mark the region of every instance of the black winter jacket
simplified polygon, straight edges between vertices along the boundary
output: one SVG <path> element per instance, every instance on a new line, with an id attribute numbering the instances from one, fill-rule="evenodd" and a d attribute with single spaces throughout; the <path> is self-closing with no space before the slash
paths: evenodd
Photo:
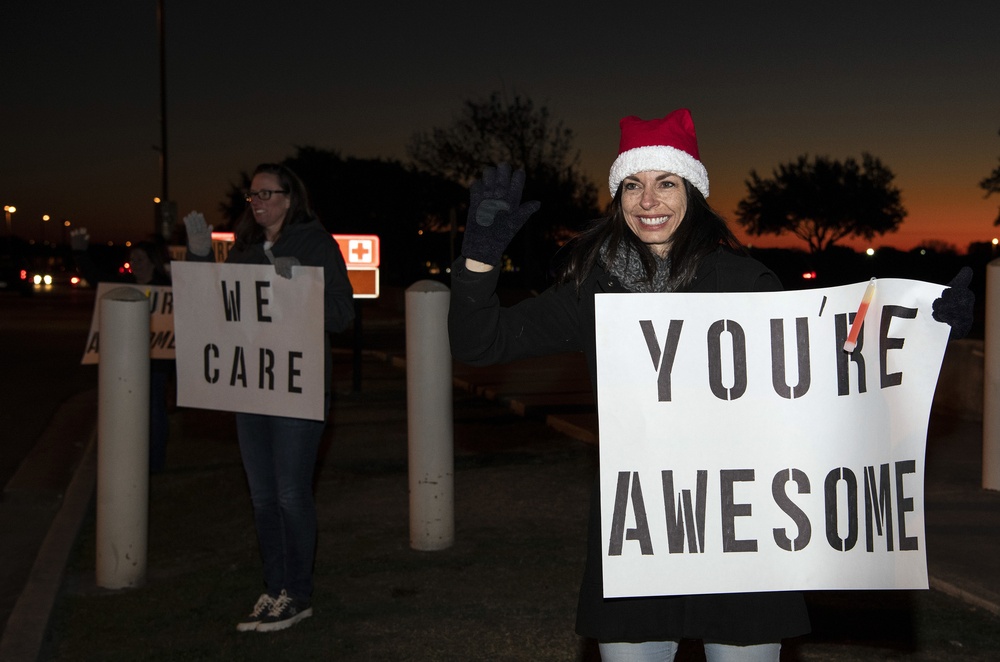
<path id="1" fill-rule="evenodd" d="M 354 317 L 353 290 L 347 275 L 346 265 L 337 243 L 317 219 L 309 221 L 284 225 L 277 240 L 271 248 L 271 253 L 276 257 L 294 257 L 304 266 L 322 267 L 324 282 L 324 305 L 322 311 L 314 310 L 301 311 L 304 316 L 323 315 L 325 334 L 324 350 L 325 362 L 325 388 L 329 395 L 332 382 L 332 355 L 329 335 L 347 329 Z M 231 247 L 225 263 L 266 265 L 271 263 L 261 241 L 242 249 Z M 189 253 L 187 259 L 193 261 L 214 261 L 214 252 L 202 257 Z"/>
<path id="2" fill-rule="evenodd" d="M 576 627 L 578 634 L 605 642 L 635 642 L 677 640 L 690 637 L 716 643 L 744 645 L 775 642 L 810 631 L 804 600 L 799 592 L 755 593 L 604 599 L 602 581 L 599 481 L 595 481 L 589 521 L 587 562 L 579 598 Z M 497 271 L 478 273 L 467 271 L 463 257 L 453 265 L 449 329 L 453 358 L 474 365 L 486 365 L 565 351 L 582 351 L 586 355 L 593 389 L 597 387 L 594 295 L 605 292 L 627 292 L 614 277 L 597 267 L 578 291 L 574 285 L 558 285 L 513 306 L 502 308 L 496 295 Z M 722 248 L 701 261 L 695 279 L 684 292 L 709 292 L 772 291 L 782 289 L 778 278 L 759 262 Z"/>

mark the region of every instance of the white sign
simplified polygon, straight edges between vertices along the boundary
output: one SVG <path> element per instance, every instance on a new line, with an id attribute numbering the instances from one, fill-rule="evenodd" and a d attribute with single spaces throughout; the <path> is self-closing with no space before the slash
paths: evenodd
<path id="1" fill-rule="evenodd" d="M 361 265 L 368 265 L 374 263 L 374 254 L 372 244 L 372 240 L 368 239 L 350 239 L 348 251 L 352 258 L 352 262 Z"/>
<path id="2" fill-rule="evenodd" d="M 132 288 L 142 292 L 149 299 L 150 311 L 150 357 L 154 359 L 174 359 L 175 353 L 173 318 L 173 298 L 171 286 L 140 285 L 136 284 L 99 282 L 97 287 L 91 324 L 81 364 L 95 364 L 99 362 L 99 347 L 100 301 L 107 292 L 122 287 Z"/>
<path id="3" fill-rule="evenodd" d="M 923 476 L 927 422 L 950 327 L 931 319 L 931 305 L 943 286 L 905 280 L 879 280 L 856 349 L 849 355 L 842 348 L 868 283 L 798 292 L 710 294 L 604 294 L 596 297 L 603 567 L 605 597 L 613 597 L 819 589 L 895 589 L 927 587 Z"/>
<path id="4" fill-rule="evenodd" d="M 325 382 L 323 271 L 320 267 L 293 267 L 293 279 L 277 276 L 273 266 L 183 262 L 173 262 L 172 268 L 175 303 L 175 321 L 177 353 L 178 405 L 191 407 L 322 420 Z"/>

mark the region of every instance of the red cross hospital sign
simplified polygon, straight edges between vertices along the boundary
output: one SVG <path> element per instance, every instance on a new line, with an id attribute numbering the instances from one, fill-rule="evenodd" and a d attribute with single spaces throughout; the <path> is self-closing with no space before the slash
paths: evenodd
<path id="1" fill-rule="evenodd" d="M 379 292 L 380 243 L 378 235 L 355 235 L 333 234 L 333 237 L 337 242 L 346 264 L 355 299 L 378 298 Z M 212 239 L 217 261 L 224 261 L 229 247 L 234 241 L 234 233 L 222 232 L 212 232 Z"/>
<path id="2" fill-rule="evenodd" d="M 375 235 L 345 235 L 333 234 L 334 238 L 337 242 L 345 261 L 354 293 L 354 298 L 377 298 L 379 294 L 379 275 L 380 253 L 379 237 Z"/>
<path id="3" fill-rule="evenodd" d="M 375 235 L 334 235 L 341 249 L 348 267 L 367 268 L 373 268 L 378 267 L 380 258 L 379 237 Z"/>

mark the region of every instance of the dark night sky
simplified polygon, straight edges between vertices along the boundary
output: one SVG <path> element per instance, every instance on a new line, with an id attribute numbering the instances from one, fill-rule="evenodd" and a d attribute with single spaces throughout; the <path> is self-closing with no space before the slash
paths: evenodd
<path id="1" fill-rule="evenodd" d="M 803 153 L 843 158 L 871 151 L 895 172 L 909 215 L 900 231 L 874 243 L 906 248 L 930 238 L 959 246 L 992 238 L 999 199 L 986 199 L 977 184 L 993 170 L 1000 154 L 1000 51 L 997 47 L 1000 3 L 956 1 L 947 5 L 925 2 L 622 3 L 454 2 L 380 4 L 309 1 L 218 3 L 166 0 L 170 194 L 182 215 L 194 208 L 213 218 L 230 182 L 259 162 L 284 159 L 300 144 L 338 150 L 345 156 L 405 158 L 405 146 L 414 132 L 449 123 L 464 99 L 483 97 L 496 90 L 528 96 L 575 130 L 586 173 L 605 191 L 607 171 L 617 151 L 619 117 L 634 114 L 651 119 L 683 105 L 692 109 L 712 187 L 710 203 L 731 219 L 751 168 L 763 174 Z M 39 238 L 42 213 L 89 228 L 95 241 L 139 240 L 152 231 L 152 198 L 159 193 L 159 72 L 155 0 L 84 3 L 6 2 L 0 10 L 0 95 L 0 202 L 16 206 L 14 233 Z M 754 243 L 776 245 L 769 237 Z"/>

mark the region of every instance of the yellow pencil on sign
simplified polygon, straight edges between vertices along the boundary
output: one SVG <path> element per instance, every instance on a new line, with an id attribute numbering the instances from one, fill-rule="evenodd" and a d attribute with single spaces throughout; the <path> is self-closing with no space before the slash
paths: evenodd
<path id="1" fill-rule="evenodd" d="M 844 351 L 849 353 L 853 352 L 857 345 L 857 339 L 862 325 L 875 291 L 876 278 L 872 277 L 869 282 L 858 310 L 848 333 L 848 337 L 843 346 Z"/>

